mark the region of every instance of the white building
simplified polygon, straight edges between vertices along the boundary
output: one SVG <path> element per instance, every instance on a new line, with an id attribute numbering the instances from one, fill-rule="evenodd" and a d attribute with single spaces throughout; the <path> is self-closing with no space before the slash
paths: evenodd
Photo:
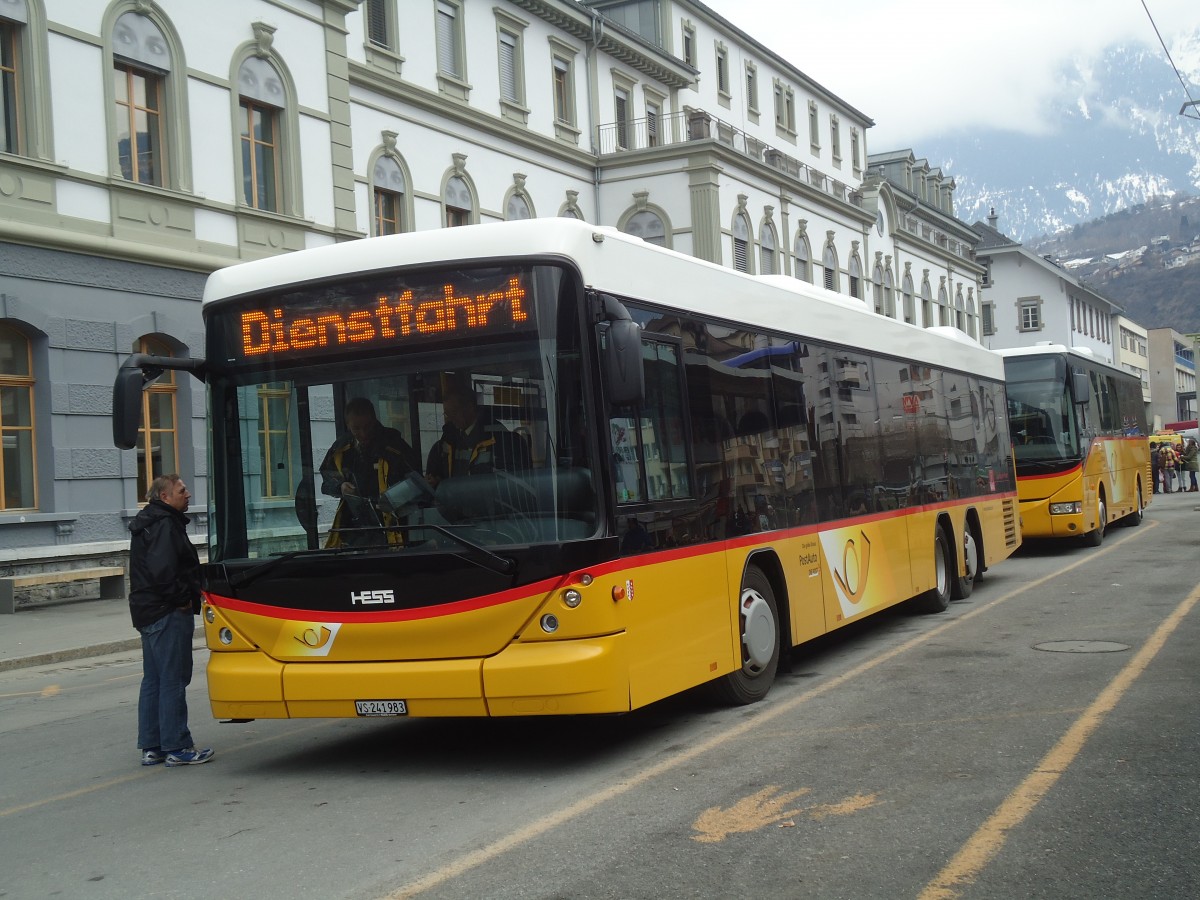
<path id="1" fill-rule="evenodd" d="M 1033 253 L 997 230 L 997 218 L 993 210 L 986 224 L 978 221 L 973 227 L 981 239 L 975 251 L 983 268 L 982 299 L 982 342 L 991 349 L 1026 347 L 1046 342 L 1089 349 L 1097 358 L 1116 363 L 1114 327 L 1121 307 L 1080 281 L 1057 263 Z"/>
<path id="2" fill-rule="evenodd" d="M 197 532 L 204 524 L 207 436 L 202 393 L 186 376 L 163 380 L 146 399 L 141 450 L 118 452 L 111 442 L 110 389 L 119 363 L 135 350 L 198 356 L 204 352 L 199 300 L 207 272 L 239 261 L 383 233 L 539 216 L 570 216 L 619 228 L 705 259 L 757 273 L 785 273 L 875 302 L 881 312 L 925 324 L 946 321 L 974 334 L 973 291 L 983 270 L 971 261 L 972 236 L 953 217 L 953 182 L 909 155 L 899 157 L 918 181 L 867 173 L 869 118 L 756 39 L 694 0 L 206 0 L 8 0 L 1 5 L 3 144 L 0 148 L 0 377 L 7 395 L 0 417 L 0 570 L 59 563 L 66 557 L 115 560 L 127 548 L 127 526 L 154 475 L 178 470 L 193 484 Z"/>

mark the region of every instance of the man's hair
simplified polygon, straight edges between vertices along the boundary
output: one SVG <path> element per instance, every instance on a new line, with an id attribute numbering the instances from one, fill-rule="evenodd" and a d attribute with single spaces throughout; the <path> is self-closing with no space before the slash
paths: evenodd
<path id="1" fill-rule="evenodd" d="M 368 398 L 362 397 L 355 397 L 347 402 L 344 411 L 347 418 L 353 415 L 367 415 L 373 419 L 377 418 L 374 406 Z"/>
<path id="2" fill-rule="evenodd" d="M 148 502 L 156 498 L 160 498 L 162 493 L 181 480 L 181 476 L 175 472 L 171 474 L 161 475 L 153 479 L 147 491 L 145 499 Z"/>

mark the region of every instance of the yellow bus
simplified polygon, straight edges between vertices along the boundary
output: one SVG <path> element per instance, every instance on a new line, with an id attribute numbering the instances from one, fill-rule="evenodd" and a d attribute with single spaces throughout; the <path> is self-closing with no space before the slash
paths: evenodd
<path id="1" fill-rule="evenodd" d="M 131 356 L 113 388 L 116 444 L 134 445 L 139 391 L 163 368 L 189 369 L 206 382 L 211 422 L 209 542 L 203 587 L 211 711 L 220 719 L 383 716 L 509 716 L 624 712 L 701 685 L 723 702 L 750 703 L 767 695 L 781 655 L 808 640 L 900 602 L 939 612 L 1020 544 L 1001 358 L 950 328 L 923 330 L 874 314 L 862 303 L 779 275 L 757 278 L 578 221 L 548 218 L 364 239 L 234 266 L 210 275 L 204 297 L 206 361 Z M 395 456 L 350 511 L 326 481 L 330 447 L 348 447 L 346 409 L 357 398 L 369 399 L 382 426 L 399 435 L 427 471 L 402 472 Z M 448 392 L 467 387 L 490 436 L 438 479 L 426 478 L 469 429 L 442 408 Z"/>
<path id="2" fill-rule="evenodd" d="M 1153 492 L 1145 410 L 1139 377 L 1102 361 L 1086 350 L 1049 343 L 1031 347 L 999 351 L 1004 358 L 1011 433 L 1016 461 L 1022 532 L 1025 538 L 1079 538 L 1091 546 L 1099 545 L 1109 524 L 1139 525 Z"/>

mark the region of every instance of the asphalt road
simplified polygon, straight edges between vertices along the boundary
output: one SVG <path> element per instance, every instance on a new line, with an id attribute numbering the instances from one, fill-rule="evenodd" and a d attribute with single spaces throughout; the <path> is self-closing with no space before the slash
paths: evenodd
<path id="1" fill-rule="evenodd" d="M 140 768 L 134 742 L 140 658 L 134 653 L 0 673 L 0 897 L 123 898 L 684 898 L 1193 898 L 1200 883 L 1200 610 L 1200 515 L 1191 496 L 1157 497 L 1140 529 L 1112 528 L 1102 548 L 1029 546 L 988 573 L 971 598 L 934 617 L 892 611 L 801 649 L 764 703 L 737 709 L 715 708 L 690 695 L 626 716 L 588 719 L 495 721 L 388 720 L 215 723 L 208 716 L 203 677 L 190 690 L 193 733 L 218 751 L 212 764 L 188 769 Z"/>

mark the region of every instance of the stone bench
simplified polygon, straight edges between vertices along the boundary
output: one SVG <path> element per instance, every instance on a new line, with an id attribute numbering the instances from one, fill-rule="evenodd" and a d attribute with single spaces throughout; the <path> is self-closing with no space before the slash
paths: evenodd
<path id="1" fill-rule="evenodd" d="M 19 589 L 87 581 L 99 581 L 100 599 L 119 599 L 125 596 L 125 570 L 123 566 L 101 566 L 81 569 L 66 569 L 0 577 L 0 614 L 12 614 L 16 612 L 15 593 Z"/>

